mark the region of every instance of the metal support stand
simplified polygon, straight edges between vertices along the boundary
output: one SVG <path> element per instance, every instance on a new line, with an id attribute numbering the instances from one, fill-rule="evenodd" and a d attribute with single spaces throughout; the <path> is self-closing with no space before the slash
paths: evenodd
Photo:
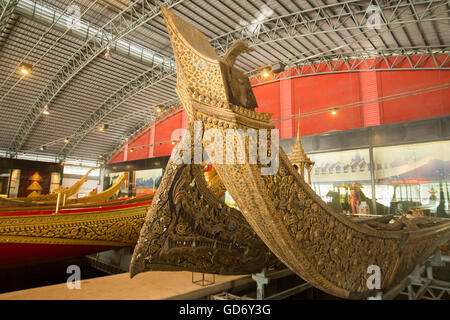
<path id="1" fill-rule="evenodd" d="M 195 280 L 196 276 L 195 278 L 196 272 L 192 272 L 192 283 L 196 284 L 200 286 L 206 286 L 211 285 L 215 283 L 215 274 L 210 274 L 211 278 L 210 280 L 206 279 L 205 277 L 205 273 L 199 273 L 201 274 L 201 278 L 197 280 Z"/>
<path id="2" fill-rule="evenodd" d="M 312 288 L 312 286 L 308 283 L 301 283 L 287 289 L 279 290 L 274 290 L 275 292 L 269 296 L 265 295 L 264 286 L 270 282 L 277 282 L 277 280 L 293 275 L 293 271 L 287 269 L 277 271 L 267 272 L 264 269 L 261 273 L 253 274 L 251 280 L 249 278 L 249 283 L 245 285 L 245 290 L 247 290 L 244 295 L 239 296 L 226 292 L 222 292 L 210 296 L 211 299 L 216 300 L 282 300 Z M 257 283 L 256 293 L 256 299 L 253 298 L 254 290 L 254 281 Z M 242 293 L 243 286 L 239 289 Z M 279 289 L 277 285 L 275 289 Z"/>
<path id="3" fill-rule="evenodd" d="M 257 289 L 256 293 L 257 293 L 256 299 L 259 300 L 263 300 L 264 298 L 264 285 L 268 284 L 269 282 L 269 280 L 266 275 L 266 269 L 263 269 L 261 273 L 252 274 L 252 278 L 257 284 Z"/>
<path id="4" fill-rule="evenodd" d="M 437 250 L 436 253 L 429 257 L 423 264 L 417 265 L 410 275 L 400 282 L 398 285 L 387 292 L 379 292 L 376 296 L 367 298 L 370 300 L 389 300 L 393 299 L 399 295 L 407 295 L 409 300 L 417 300 L 421 299 L 434 300 L 441 300 L 446 293 L 449 298 L 450 296 L 450 282 L 443 281 L 434 279 L 433 271 L 433 267 L 444 267 L 446 261 L 450 261 L 450 257 L 446 256 L 442 256 L 440 250 Z"/>
<path id="5" fill-rule="evenodd" d="M 407 287 L 407 292 L 402 292 L 401 294 L 407 295 L 409 300 L 417 300 L 421 299 L 432 300 L 441 300 L 446 293 L 450 298 L 450 282 L 434 279 L 433 271 L 433 267 L 441 267 L 446 265 L 444 261 L 448 260 L 448 257 L 442 257 L 439 249 L 435 254 L 428 259 L 424 264 L 416 266 L 413 272 L 409 276 L 410 282 Z M 425 275 L 423 276 L 424 271 Z"/>

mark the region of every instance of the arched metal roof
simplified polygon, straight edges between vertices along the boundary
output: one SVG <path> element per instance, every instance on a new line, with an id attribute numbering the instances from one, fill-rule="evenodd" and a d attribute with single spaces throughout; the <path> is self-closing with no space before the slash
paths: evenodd
<path id="1" fill-rule="evenodd" d="M 59 159 L 77 159 L 96 160 L 103 159 L 137 131 L 155 118 L 157 105 L 174 106 L 177 100 L 174 90 L 176 74 L 172 51 L 158 4 L 169 6 L 179 15 L 197 27 L 210 39 L 213 47 L 222 55 L 235 39 L 247 40 L 256 50 L 237 60 L 237 66 L 252 75 L 262 68 L 278 62 L 301 73 L 305 67 L 323 62 L 329 66 L 328 72 L 336 72 L 332 61 L 341 61 L 398 55 L 407 57 L 418 54 L 434 59 L 434 52 L 448 56 L 450 44 L 449 1 L 423 1 L 401 0 L 394 1 L 276 0 L 172 0 L 160 1 L 136 0 L 0 0 L 0 155 L 23 157 L 32 154 L 40 154 Z M 22 62 L 33 66 L 31 75 L 23 77 L 17 71 Z M 435 69 L 448 69 L 449 60 L 435 62 Z M 102 132 L 97 129 L 106 124 L 109 128 Z M 411 63 L 411 69 L 421 66 Z M 285 72 L 280 77 L 293 76 Z M 388 70 L 396 66 L 388 64 Z"/>

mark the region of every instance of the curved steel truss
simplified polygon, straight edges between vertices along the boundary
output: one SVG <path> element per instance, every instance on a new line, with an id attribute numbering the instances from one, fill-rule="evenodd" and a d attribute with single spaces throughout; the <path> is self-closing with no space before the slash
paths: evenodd
<path id="1" fill-rule="evenodd" d="M 69 141 L 61 150 L 58 156 L 64 158 L 71 155 L 71 154 L 76 147 L 86 136 L 90 132 L 96 128 L 102 120 L 106 118 L 108 114 L 114 110 L 124 102 L 144 89 L 155 85 L 165 79 L 175 74 L 175 69 L 173 65 L 169 64 L 171 67 L 156 65 L 138 77 L 129 82 L 105 100 L 103 104 L 94 112 L 90 115 L 86 121 L 80 126 L 76 132 L 69 137 Z M 151 116 L 152 120 L 155 117 Z"/>
<path id="2" fill-rule="evenodd" d="M 154 5 L 146 0 L 138 0 L 129 5 L 127 8 L 117 15 L 101 28 L 96 34 L 92 36 L 75 52 L 46 85 L 24 118 L 13 139 L 10 144 L 9 148 L 11 153 L 17 153 L 21 148 L 44 110 L 71 79 L 109 46 L 116 41 L 125 36 L 140 26 L 159 15 L 161 13 L 159 5 Z M 164 5 L 171 7 L 183 1 L 183 0 L 174 1 L 168 0 L 163 2 Z"/>
<path id="3" fill-rule="evenodd" d="M 19 0 L 0 0 L 0 36 L 1 36 L 13 13 L 17 5 L 18 1 Z"/>
<path id="4" fill-rule="evenodd" d="M 279 8 L 274 17 L 266 18 L 256 23 L 252 22 L 225 28 L 221 32 L 215 31 L 210 43 L 219 55 L 224 54 L 235 40 L 244 40 L 257 49 L 254 53 L 250 53 L 253 62 L 241 61 L 236 62 L 247 71 L 265 64 L 276 63 L 278 58 L 284 65 L 296 67 L 277 75 L 273 80 L 321 73 L 355 71 L 363 69 L 380 70 L 394 70 L 400 67 L 405 70 L 405 64 L 409 63 L 412 70 L 419 69 L 436 59 L 435 69 L 447 68 L 448 63 L 447 47 L 442 47 L 447 41 L 447 36 L 440 35 L 441 25 L 449 21 L 448 0 L 406 1 L 402 0 L 384 1 L 371 0 L 364 2 L 352 0 L 330 3 L 322 0 L 323 5 L 315 6 L 297 3 L 293 3 L 289 6 L 279 3 L 273 7 L 284 7 L 283 11 Z M 108 47 L 114 48 L 117 41 L 159 15 L 159 7 L 154 4 L 163 3 L 169 7 L 181 4 L 182 0 L 163 1 L 133 0 L 130 5 L 105 24 L 95 35 L 89 38 L 92 32 L 86 32 L 86 40 L 81 46 L 50 80 L 30 107 L 18 126 L 9 146 L 11 156 L 17 155 L 29 138 L 43 111 L 76 75 Z M 63 158 L 73 153 L 79 142 L 114 110 L 127 100 L 143 90 L 152 88 L 161 81 L 169 80 L 175 76 L 173 57 L 156 54 L 153 67 L 126 84 L 106 99 L 88 117 L 69 138 L 69 143 L 58 152 L 58 157 Z M 374 29 L 366 28 L 371 14 L 369 6 L 379 7 L 380 20 L 379 27 Z M 393 62 L 387 57 L 391 54 L 406 56 Z M 0 0 L 0 4 L 10 6 L 17 1 Z M 411 38 L 409 27 L 417 29 L 417 33 Z M 421 55 L 422 59 L 419 63 L 413 57 L 414 53 Z M 256 8 L 255 4 L 238 4 L 244 9 L 248 5 Z M 182 8 L 191 9 L 191 3 L 184 3 Z M 276 55 L 270 52 L 279 49 L 284 52 Z M 21 15 L 26 15 L 19 6 L 16 11 Z M 257 76 L 257 70 L 250 71 L 250 76 Z M 416 48 L 407 48 L 407 44 L 421 46 Z M 431 43 L 425 39 L 432 33 L 432 39 Z M 224 1 L 222 6 L 229 7 L 229 1 Z M 372 55 L 366 55 L 368 49 L 374 51 Z M 235 18 L 245 18 L 238 12 Z M 6 15 L 2 15 L 0 21 L 1 26 Z M 376 62 L 371 61 L 371 57 L 377 57 Z M 422 50 L 431 50 L 427 53 L 418 52 Z M 153 121 L 153 117 L 149 116 L 146 120 Z M 130 128 L 131 135 L 137 133 Z M 356 51 L 350 55 L 344 52 Z M 250 16 L 255 14 L 249 11 Z"/>
<path id="5" fill-rule="evenodd" d="M 272 76 L 269 80 L 261 76 L 260 70 L 253 70 L 250 74 L 252 85 L 266 84 L 270 82 L 291 78 L 321 74 L 350 72 L 361 71 L 384 71 L 407 70 L 450 70 L 450 47 L 446 46 L 439 47 L 421 47 L 386 49 L 381 49 L 374 52 L 363 51 L 323 55 L 309 58 L 301 59 L 292 64 L 287 66 L 285 70 Z"/>

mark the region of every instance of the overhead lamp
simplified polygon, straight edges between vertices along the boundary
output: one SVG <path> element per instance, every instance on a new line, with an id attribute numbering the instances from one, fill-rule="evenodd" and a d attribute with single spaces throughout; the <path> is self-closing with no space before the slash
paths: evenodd
<path id="1" fill-rule="evenodd" d="M 41 146 L 40 149 L 42 151 L 44 151 L 46 148 L 46 146 Z"/>
<path id="2" fill-rule="evenodd" d="M 65 138 L 64 141 L 65 144 L 69 143 L 69 139 L 67 138 Z"/>
<path id="3" fill-rule="evenodd" d="M 99 129 L 99 131 L 103 132 L 109 128 L 109 125 L 107 124 L 103 124 Z"/>
<path id="4" fill-rule="evenodd" d="M 19 70 L 22 75 L 25 76 L 29 75 L 30 74 L 32 70 L 32 66 L 29 64 L 25 63 L 21 63 L 19 66 Z"/>
<path id="5" fill-rule="evenodd" d="M 161 113 L 162 111 L 162 107 L 161 106 L 157 106 L 156 111 L 157 113 Z"/>
<path id="6" fill-rule="evenodd" d="M 134 150 L 135 149 L 130 149 L 128 150 L 132 153 Z"/>
<path id="7" fill-rule="evenodd" d="M 175 141 L 172 141 L 171 144 L 174 145 L 175 145 Z"/>
<path id="8" fill-rule="evenodd" d="M 272 67 L 268 66 L 270 67 L 266 67 L 261 70 L 261 74 L 263 78 L 269 78 L 272 72 Z"/>
<path id="9" fill-rule="evenodd" d="M 48 108 L 47 104 L 44 108 L 43 114 L 45 115 L 49 115 L 50 113 L 48 109 Z"/>
<path id="10" fill-rule="evenodd" d="M 334 115 L 338 114 L 337 113 L 338 108 L 331 108 L 330 111 L 331 109 L 331 114 Z"/>

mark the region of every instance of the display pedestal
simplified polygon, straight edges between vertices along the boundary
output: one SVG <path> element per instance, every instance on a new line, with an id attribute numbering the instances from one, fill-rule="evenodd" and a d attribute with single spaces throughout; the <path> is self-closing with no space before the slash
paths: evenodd
<path id="1" fill-rule="evenodd" d="M 206 286 L 210 285 L 215 284 L 215 276 L 214 274 L 202 273 L 192 272 L 192 283 L 196 284 L 200 286 Z"/>

